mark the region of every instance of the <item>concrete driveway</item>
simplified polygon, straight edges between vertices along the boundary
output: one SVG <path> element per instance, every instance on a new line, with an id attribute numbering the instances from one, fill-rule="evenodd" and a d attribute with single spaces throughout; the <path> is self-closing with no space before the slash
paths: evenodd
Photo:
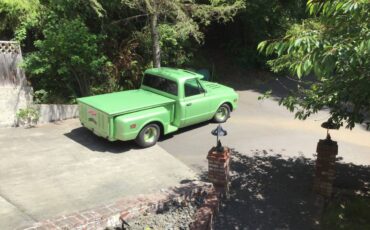
<path id="1" fill-rule="evenodd" d="M 65 213 L 88 208 L 114 200 L 125 195 L 153 192 L 160 189 L 178 184 L 181 180 L 196 178 L 193 170 L 200 173 L 206 170 L 207 166 L 206 156 L 209 149 L 215 144 L 216 140 L 210 133 L 217 125 L 209 122 L 184 129 L 172 135 L 162 138 L 157 146 L 145 150 L 137 149 L 133 143 L 109 142 L 95 136 L 90 132 L 80 127 L 78 120 L 70 120 L 55 124 L 45 125 L 35 129 L 0 129 L 0 229 L 12 229 L 18 226 Z M 262 101 L 257 100 L 263 89 L 243 86 L 248 84 L 237 84 L 240 97 L 239 108 L 233 113 L 231 119 L 222 126 L 229 132 L 228 136 L 222 138 L 222 143 L 233 148 L 246 156 L 252 156 L 256 152 L 264 152 L 284 158 L 301 156 L 313 158 L 318 140 L 326 137 L 326 131 L 319 125 L 328 119 L 328 113 L 323 111 L 306 121 L 295 120 L 293 115 L 277 103 L 278 95 L 274 98 Z M 370 132 L 359 126 L 352 130 L 342 128 L 337 131 L 331 131 L 332 137 L 339 145 L 339 157 L 343 157 L 343 162 L 351 162 L 355 164 L 370 165 Z"/>
<path id="2" fill-rule="evenodd" d="M 58 124 L 50 124 L 31 129 L 16 128 L 10 129 L 0 129 L 0 230 L 16 229 L 45 219 L 95 207 L 111 202 L 126 196 L 151 193 L 157 193 L 160 189 L 178 185 L 183 180 L 195 178 L 195 173 L 184 164 L 169 154 L 159 146 L 146 149 L 136 149 L 135 144 L 118 142 L 112 143 L 95 136 L 89 131 L 80 127 L 79 121 L 75 119 L 62 122 Z"/>
<path id="3" fill-rule="evenodd" d="M 255 151 L 265 151 L 276 155 L 280 154 L 284 157 L 294 157 L 303 156 L 308 158 L 312 158 L 316 151 L 317 140 L 326 138 L 326 130 L 321 128 L 321 124 L 328 119 L 329 115 L 328 111 L 321 111 L 317 114 L 304 121 L 294 119 L 294 114 L 290 113 L 286 108 L 278 105 L 279 97 L 284 94 L 280 86 L 273 83 L 256 85 L 249 83 L 247 77 L 244 81 L 238 82 L 234 82 L 234 88 L 236 88 L 240 97 L 239 102 L 239 107 L 236 111 L 232 113 L 231 117 L 226 123 L 221 125 L 228 131 L 228 136 L 221 138 L 222 143 L 227 146 L 234 148 L 240 153 L 252 156 Z M 211 131 L 218 126 L 210 121 L 202 124 L 182 130 L 174 135 L 166 137 L 159 143 L 160 146 L 198 172 L 205 171 L 207 167 L 206 155 L 210 148 L 216 144 L 216 138 L 211 135 Z M 343 128 L 330 131 L 333 140 L 338 141 L 339 149 L 338 157 L 342 157 L 344 163 L 352 163 L 360 165 L 370 165 L 370 131 L 367 131 L 364 126 L 359 125 L 351 130 Z M 257 100 L 268 87 L 274 88 L 276 93 L 272 98 L 264 100 Z"/>

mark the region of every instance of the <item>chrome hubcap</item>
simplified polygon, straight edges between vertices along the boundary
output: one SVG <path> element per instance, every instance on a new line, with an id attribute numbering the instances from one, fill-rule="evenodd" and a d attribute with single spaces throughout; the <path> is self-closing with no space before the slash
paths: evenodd
<path id="1" fill-rule="evenodd" d="M 216 118 L 219 120 L 225 120 L 228 112 L 226 108 L 224 107 L 220 107 L 217 112 L 216 114 Z"/>
<path id="2" fill-rule="evenodd" d="M 145 131 L 144 136 L 144 141 L 147 142 L 154 142 L 156 137 L 158 133 L 157 134 L 157 129 L 153 127 L 150 127 Z"/>

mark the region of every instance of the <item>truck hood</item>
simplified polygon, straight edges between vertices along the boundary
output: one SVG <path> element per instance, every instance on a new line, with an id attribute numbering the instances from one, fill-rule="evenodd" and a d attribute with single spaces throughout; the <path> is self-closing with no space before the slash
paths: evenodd
<path id="1" fill-rule="evenodd" d="M 111 116 L 133 112 L 141 110 L 175 102 L 175 100 L 154 93 L 143 89 L 136 90 L 131 90 L 113 93 L 105 94 L 94 96 L 85 97 L 77 99 L 78 102 L 86 104 Z"/>
<path id="2" fill-rule="evenodd" d="M 221 91 L 225 92 L 226 89 L 226 91 L 235 92 L 232 88 L 216 83 L 212 82 L 205 81 L 201 81 L 203 86 L 204 86 L 207 92 L 211 93 L 215 93 L 219 91 Z"/>

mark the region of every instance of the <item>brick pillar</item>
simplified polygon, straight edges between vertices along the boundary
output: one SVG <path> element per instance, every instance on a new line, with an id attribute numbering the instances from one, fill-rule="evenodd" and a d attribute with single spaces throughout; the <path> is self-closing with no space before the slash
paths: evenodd
<path id="1" fill-rule="evenodd" d="M 226 189 L 228 188 L 229 175 L 229 171 L 230 165 L 229 167 L 230 159 L 230 152 L 229 148 L 225 147 L 223 152 L 217 152 L 215 147 L 213 147 L 209 152 L 207 157 L 208 161 L 208 178 L 215 186 L 216 187 L 222 187 Z"/>
<path id="2" fill-rule="evenodd" d="M 335 176 L 335 162 L 336 156 L 338 152 L 338 147 L 337 142 L 333 141 L 329 139 L 319 140 L 317 147 L 317 156 L 314 181 L 313 188 L 315 192 L 325 197 L 330 197 L 332 193 L 333 187 L 333 183 Z"/>

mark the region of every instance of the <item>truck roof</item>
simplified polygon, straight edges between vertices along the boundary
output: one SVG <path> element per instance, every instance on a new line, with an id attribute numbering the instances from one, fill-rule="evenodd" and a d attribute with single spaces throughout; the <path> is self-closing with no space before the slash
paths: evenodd
<path id="1" fill-rule="evenodd" d="M 152 68 L 145 71 L 145 73 L 156 75 L 172 80 L 177 81 L 177 82 L 180 81 L 189 79 L 194 78 L 202 79 L 203 77 L 203 75 L 187 70 L 174 68 L 164 67 L 160 67 L 162 68 Z"/>

